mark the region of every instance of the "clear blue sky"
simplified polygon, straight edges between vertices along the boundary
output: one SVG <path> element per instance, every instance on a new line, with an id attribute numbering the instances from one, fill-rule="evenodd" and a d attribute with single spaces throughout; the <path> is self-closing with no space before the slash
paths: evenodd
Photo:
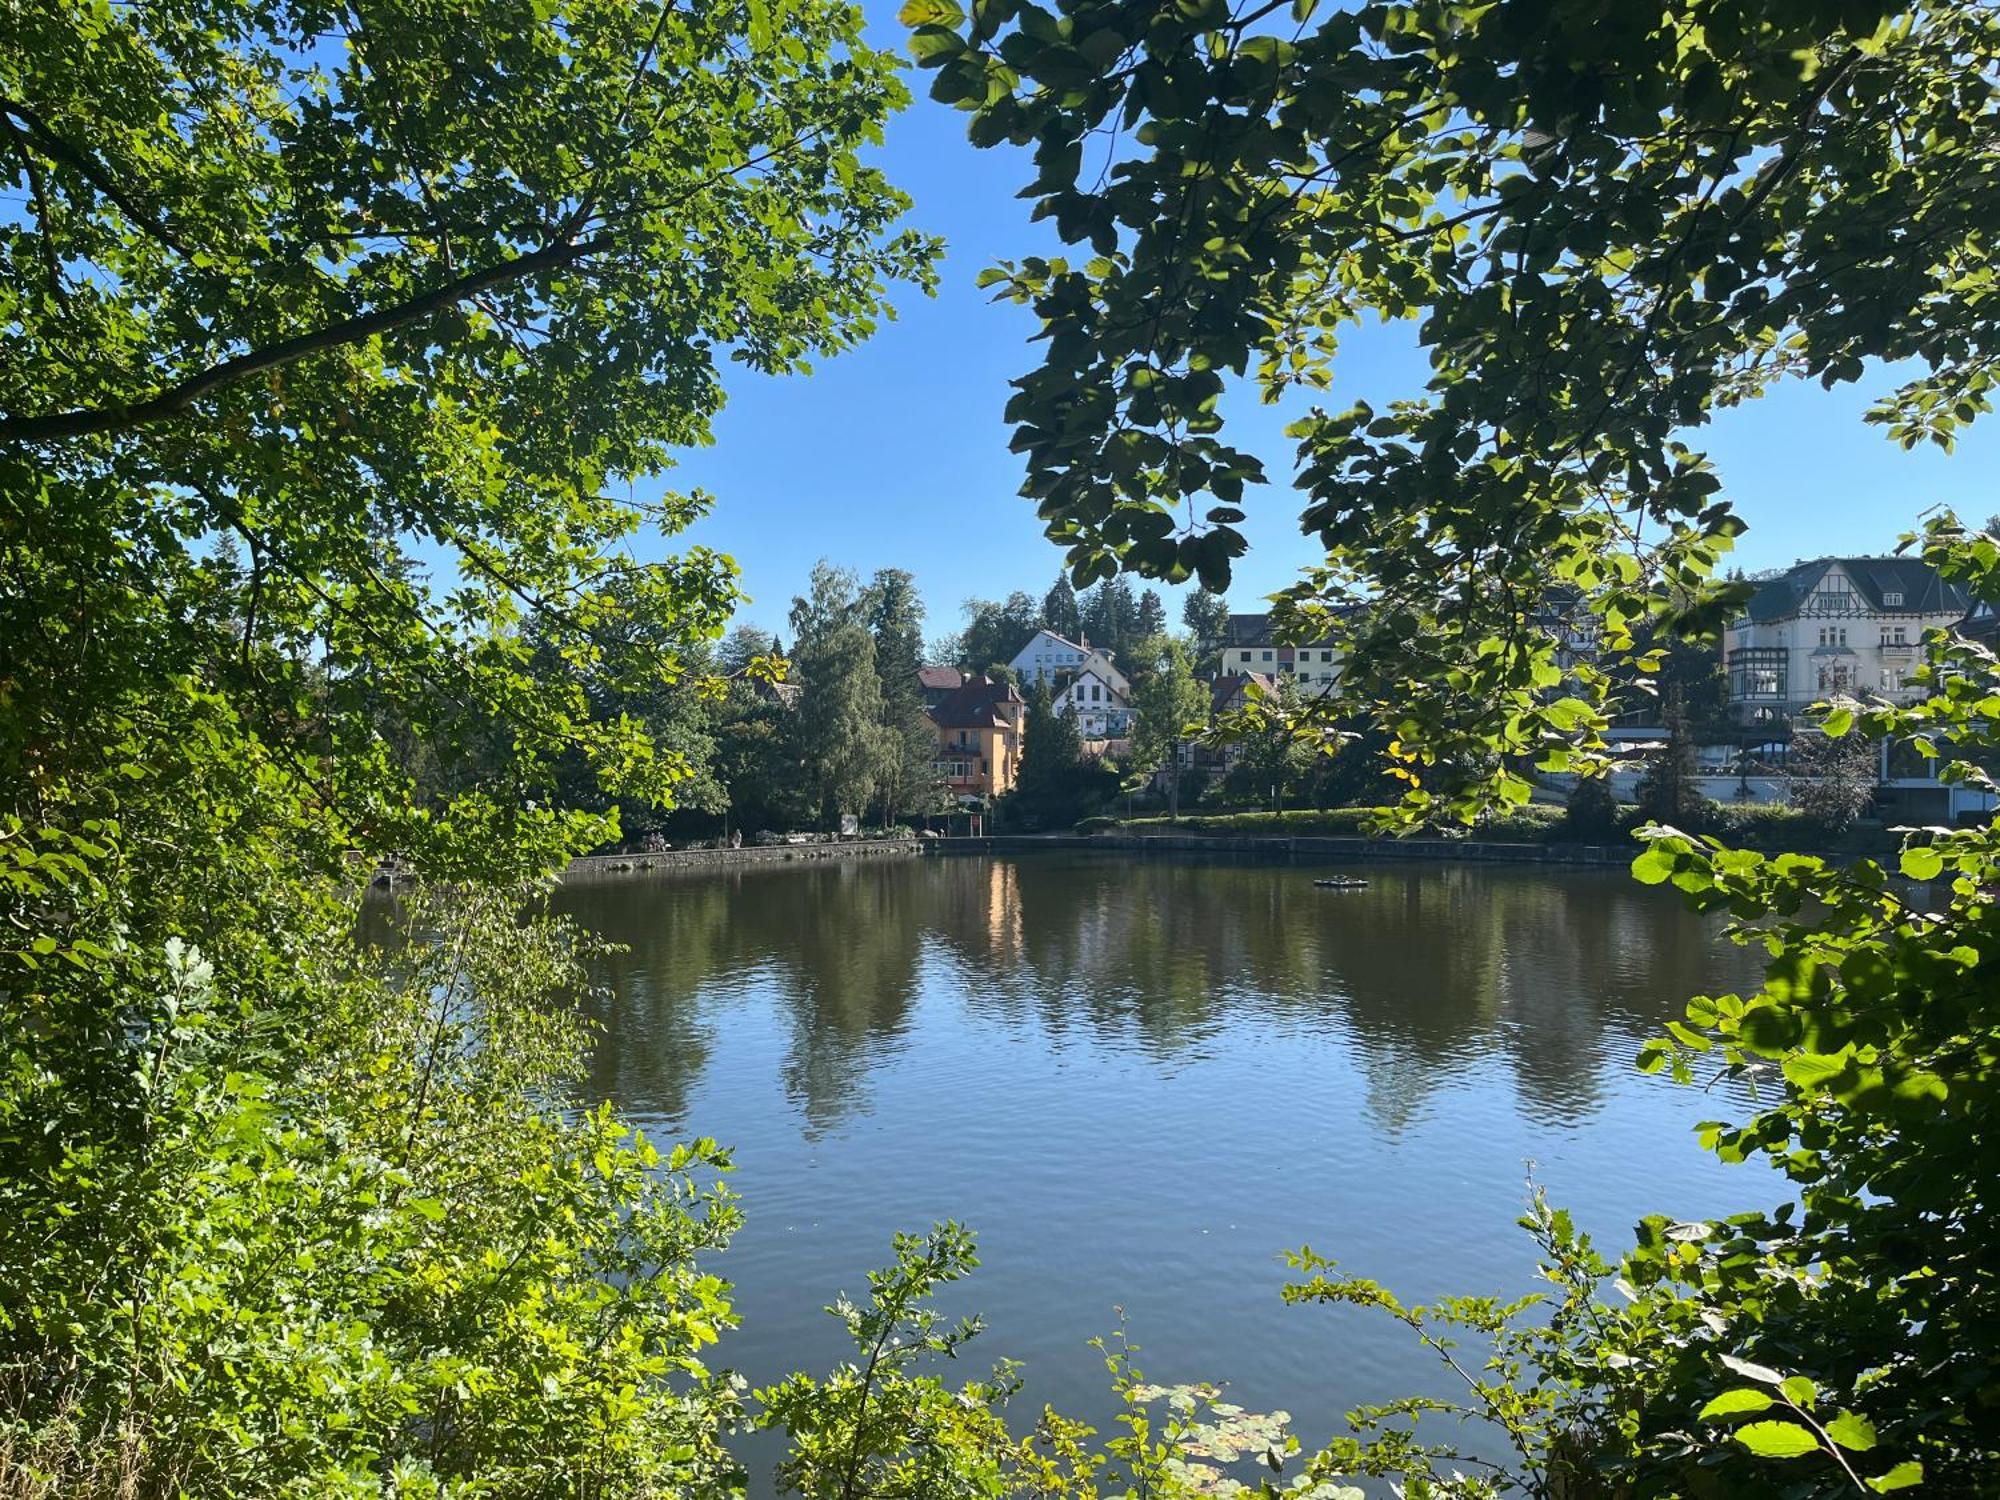
<path id="1" fill-rule="evenodd" d="M 973 287 L 978 271 L 999 259 L 1061 251 L 1052 231 L 1028 221 L 1029 204 L 1014 195 L 1033 174 L 1026 156 L 1006 148 L 977 151 L 965 141 L 963 116 L 924 98 L 925 75 L 911 75 L 917 102 L 891 125 L 880 164 L 915 201 L 911 222 L 947 241 L 938 296 L 902 292 L 898 318 L 861 349 L 822 364 L 812 378 L 776 380 L 735 373 L 714 447 L 688 454 L 666 482 L 714 492 L 717 510 L 687 536 L 736 557 L 752 600 L 742 618 L 781 630 L 789 601 L 820 556 L 863 573 L 888 565 L 914 572 L 928 605 L 931 635 L 957 628 L 964 598 L 1046 589 L 1058 570 L 1059 551 L 1042 537 L 1032 506 L 1016 494 L 1022 471 L 1001 418 L 1010 379 L 1033 364 L 1032 316 Z M 1948 457 L 1930 447 L 1908 455 L 1859 419 L 1872 398 L 1894 383 L 1887 377 L 1831 394 L 1797 384 L 1723 417 L 1690 440 L 1711 454 L 1749 530 L 1736 559 L 1752 570 L 1819 554 L 1885 551 L 1928 505 L 1950 503 L 1975 522 L 2000 508 L 2000 429 L 1991 419 Z M 1248 494 L 1250 548 L 1229 595 L 1237 609 L 1255 609 L 1314 555 L 1298 532 L 1283 416 L 1250 400 L 1232 406 L 1232 432 L 1281 482 Z M 1380 401 L 1417 390 L 1425 370 L 1412 336 L 1399 329 L 1348 334 L 1327 402 Z M 870 0 L 877 42 L 899 45 L 893 5 Z"/>

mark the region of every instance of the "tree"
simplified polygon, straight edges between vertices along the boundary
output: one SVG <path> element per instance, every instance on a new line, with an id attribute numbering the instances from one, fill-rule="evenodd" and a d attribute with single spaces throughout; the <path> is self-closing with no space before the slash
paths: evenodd
<path id="1" fill-rule="evenodd" d="M 1619 833 L 1619 805 L 1605 777 L 1579 777 L 1567 796 L 1562 830 L 1566 837 L 1579 842 L 1607 842 Z"/>
<path id="2" fill-rule="evenodd" d="M 1118 793 L 1118 777 L 1103 759 L 1085 759 L 1078 723 L 1068 707 L 1056 708 L 1052 687 L 1040 682 L 1026 688 L 1027 711 L 1024 726 L 1020 775 L 1006 803 L 1008 819 L 1032 828 L 1067 827 L 1109 803 Z"/>
<path id="3" fill-rule="evenodd" d="M 884 827 L 900 813 L 936 810 L 936 779 L 933 769 L 938 741 L 927 716 L 918 672 L 923 660 L 923 606 L 912 575 L 901 569 L 878 569 L 861 601 L 874 645 L 874 664 L 881 691 L 885 754 L 878 768 L 877 793 Z"/>
<path id="4" fill-rule="evenodd" d="M 1081 601 L 1081 627 L 1091 644 L 1116 655 L 1127 652 L 1137 644 L 1139 637 L 1138 624 L 1139 608 L 1129 580 L 1121 577 L 1108 580 L 1090 591 Z"/>
<path id="5" fill-rule="evenodd" d="M 1067 639 L 1075 640 L 1082 629 L 1081 618 L 1077 597 L 1066 573 L 1060 573 L 1044 598 L 1041 613 L 1041 623 L 1043 627 Z"/>
<path id="6" fill-rule="evenodd" d="M 558 644 L 561 633 L 540 611 L 524 622 L 523 637 L 530 654 L 530 669 L 537 678 L 566 679 L 580 689 L 590 717 L 596 722 L 624 722 L 635 726 L 655 753 L 670 756 L 675 766 L 671 808 L 649 798 L 624 805 L 607 795 L 587 758 L 571 749 L 546 771 L 542 797 L 554 808 L 615 814 L 621 839 L 627 843 L 665 832 L 674 813 L 720 814 L 727 805 L 725 789 L 714 773 L 715 733 L 721 693 L 708 643 L 682 643 L 677 622 L 654 615 L 658 602 L 623 601 L 625 606 L 601 626 L 615 662 L 652 658 L 661 666 L 650 672 L 608 671 L 601 660 L 571 661 Z M 613 582 L 609 592 L 621 597 L 623 588 Z"/>
<path id="7" fill-rule="evenodd" d="M 1148 588 L 1139 597 L 1134 618 L 1134 630 L 1139 639 L 1166 633 L 1167 621 L 1165 607 L 1157 591 Z"/>
<path id="8" fill-rule="evenodd" d="M 729 361 L 775 375 L 864 338 L 898 282 L 928 283 L 934 246 L 892 228 L 905 202 L 865 160 L 904 87 L 845 4 L 720 5 L 336 6 L 200 0 L 172 7 L 35 4 L 0 29 L 0 155 L 9 205 L 0 245 L 0 990 L 1 1387 L 10 1479 L 53 1494 L 326 1494 L 383 1490 L 726 1494 L 734 1467 L 717 1438 L 734 1400 L 697 1363 L 729 1306 L 705 1267 L 735 1217 L 706 1187 L 727 1160 L 707 1144 L 661 1154 L 580 1093 L 579 937 L 522 913 L 534 896 L 515 884 L 618 832 L 611 810 L 672 803 L 700 752 L 653 697 L 693 688 L 738 596 L 733 564 L 704 548 L 660 554 L 707 503 L 696 495 L 632 502 L 635 484 L 710 435 Z M 392 955 L 361 942 L 353 891 L 394 854 L 433 875 Z"/>
<path id="9" fill-rule="evenodd" d="M 1840 837 L 1873 805 L 1878 779 L 1877 747 L 1856 736 L 1833 737 L 1811 732 L 1795 734 L 1788 751 L 1789 800 L 1829 837 Z"/>
<path id="10" fill-rule="evenodd" d="M 819 812 L 807 806 L 807 777 L 798 739 L 790 727 L 791 710 L 739 683 L 732 686 L 717 719 L 715 760 L 716 774 L 725 790 L 729 813 L 741 831 L 782 830 L 799 827 Z"/>
<path id="11" fill-rule="evenodd" d="M 1041 627 L 1039 606 L 1027 593 L 1016 591 L 1003 603 L 976 599 L 965 601 L 966 625 L 960 635 L 956 665 L 971 675 L 986 672 L 996 665 L 1008 665 Z"/>
<path id="12" fill-rule="evenodd" d="M 900 761 L 904 746 L 885 725 L 886 712 L 874 647 L 854 575 L 822 561 L 813 570 L 808 593 L 794 599 L 789 622 L 796 639 L 793 654 L 799 685 L 798 703 L 785 722 L 794 760 L 801 770 L 805 804 L 822 826 L 834 826 L 843 814 L 861 812 L 871 804 L 892 761 Z"/>
<path id="13" fill-rule="evenodd" d="M 776 637 L 756 626 L 745 624 L 734 627 L 721 642 L 717 652 L 717 663 L 720 670 L 730 676 L 740 676 L 757 658 L 767 658 L 780 653 L 780 644 Z"/>
<path id="14" fill-rule="evenodd" d="M 1232 743 L 1236 756 L 1224 778 L 1225 789 L 1233 796 L 1269 803 L 1274 811 L 1282 811 L 1287 796 L 1308 785 L 1323 758 L 1315 745 L 1300 737 L 1297 679 L 1287 676 L 1280 679 L 1272 713 L 1261 715 L 1257 729 Z"/>
<path id="15" fill-rule="evenodd" d="M 1220 670 L 1222 648 L 1227 629 L 1229 614 L 1226 599 L 1201 587 L 1188 591 L 1183 600 L 1182 621 L 1191 638 L 1191 649 L 1198 674 L 1213 676 Z"/>
<path id="16" fill-rule="evenodd" d="M 1265 462 L 1231 440 L 1229 371 L 1273 401 L 1329 385 L 1340 332 L 1373 319 L 1408 323 L 1431 363 L 1423 393 L 1385 409 L 1314 410 L 1290 426 L 1301 522 L 1327 554 L 1273 611 L 1282 628 L 1356 601 L 1338 700 L 1308 710 L 1371 716 L 1405 793 L 1385 827 L 1468 821 L 1528 798 L 1532 773 L 1601 770 L 1610 702 L 1647 629 L 1712 642 L 1749 590 L 1715 574 L 1740 525 L 1688 431 L 1790 377 L 1838 387 L 1892 364 L 1903 379 L 1869 414 L 1897 443 L 1945 446 L 1990 409 L 2000 335 L 1982 292 L 1994 274 L 1995 177 L 2000 15 L 1973 0 L 1741 9 L 1705 0 L 1605 10 L 1429 3 L 1273 10 L 1068 0 L 1056 27 L 1035 10 L 926 13 L 916 43 L 938 99 L 968 108 L 975 141 L 1033 149 L 1035 207 L 1080 254 L 1022 259 L 985 277 L 1041 317 L 1041 363 L 1018 380 L 1009 408 L 1032 502 L 1080 582 L 1126 571 L 1223 590 L 1247 545 L 1242 498 Z M 1630 1306 L 1595 1301 L 1606 1266 L 1553 1210 L 1534 1219 L 1564 1311 L 1508 1348 L 1536 1375 L 1476 1403 L 1516 1438 L 1530 1490 L 1614 1485 L 1644 1493 L 1979 1489 L 2000 1457 L 2000 1418 L 1969 1395 L 2000 1385 L 2000 1354 L 1979 1330 L 1999 1314 L 1991 1152 L 1973 1124 L 1995 1107 L 1994 1024 L 1975 999 L 2000 957 L 1979 890 L 2000 874 L 2000 832 L 1914 834 L 1899 863 L 1911 879 L 1951 872 L 1921 918 L 1887 895 L 1880 866 L 1764 858 L 1655 829 L 1634 873 L 1738 918 L 1773 957 L 1770 982 L 1753 995 L 1693 1003 L 1647 1066 L 1759 1068 L 1783 1093 L 1705 1134 L 1727 1158 L 1765 1157 L 1782 1167 L 1798 1201 L 1707 1227 L 1648 1221 L 1622 1264 Z M 1981 744 L 1993 733 L 1969 706 L 1999 685 L 1990 658 L 1944 644 L 1925 703 L 1830 712 L 1829 734 Z M 1399 1431 L 1344 1443 L 1322 1465 L 1473 1493 Z M 1926 531 L 1925 554 L 1983 598 L 2000 597 L 2000 553 L 1944 518 Z M 1550 585 L 1572 588 L 1599 629 L 1594 656 L 1574 661 L 1540 616 Z M 1371 1285 L 1318 1276 L 1299 1296 L 1366 1302 L 1421 1323 Z M 1502 1335 L 1472 1308 L 1482 1341 Z"/>
<path id="17" fill-rule="evenodd" d="M 1177 820 L 1185 748 L 1208 715 L 1208 693 L 1194 674 L 1182 644 L 1167 637 L 1152 637 L 1135 648 L 1133 705 L 1139 720 L 1132 744 L 1135 763 L 1162 774 L 1168 790 L 1170 817 Z"/>

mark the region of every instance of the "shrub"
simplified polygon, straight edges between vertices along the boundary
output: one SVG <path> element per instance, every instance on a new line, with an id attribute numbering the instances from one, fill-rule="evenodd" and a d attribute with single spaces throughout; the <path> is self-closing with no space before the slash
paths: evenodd
<path id="1" fill-rule="evenodd" d="M 57 1023 L 8 1030 L 15 1070 L 0 1108 L 5 1140 L 37 1121 L 48 1131 L 0 1180 L 0 1285 L 0 1448 L 34 1464 L 52 1496 L 479 1493 L 722 1494 L 737 1470 L 719 1438 L 736 1405 L 732 1389 L 704 1373 L 696 1355 L 732 1320 L 725 1286 L 694 1261 L 726 1244 L 738 1216 L 712 1180 L 728 1158 L 705 1141 L 662 1155 L 604 1110 L 566 1107 L 584 1037 L 567 1002 L 580 981 L 578 937 L 554 922 L 520 923 L 518 892 L 422 899 L 371 948 L 352 941 L 354 911 L 330 904 L 299 928 L 292 978 L 273 968 L 274 993 L 245 989 L 239 969 L 177 940 L 74 972 Z M 125 1097 L 106 1099 L 105 1049 L 127 1053 Z M 125 1122 L 117 1150 L 80 1128 L 93 1111 Z"/>
<path id="2" fill-rule="evenodd" d="M 1617 836 L 1624 826 L 1621 810 L 1607 780 L 1602 777 L 1578 777 L 1567 800 L 1561 825 L 1561 837 L 1580 842 L 1601 842 Z"/>

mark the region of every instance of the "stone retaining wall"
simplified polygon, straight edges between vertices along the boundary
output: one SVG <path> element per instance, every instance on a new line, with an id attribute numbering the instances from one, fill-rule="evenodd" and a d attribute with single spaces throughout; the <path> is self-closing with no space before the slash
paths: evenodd
<path id="1" fill-rule="evenodd" d="M 1121 852 L 1160 855 L 1181 853 L 1247 855 L 1270 859 L 1362 862 L 1396 860 L 1607 866 L 1626 867 L 1637 852 L 1634 846 L 1508 843 L 1455 839 L 1376 839 L 1336 836 L 1097 835 L 994 835 L 927 840 L 893 840 L 587 856 L 571 862 L 565 879 L 591 879 L 639 872 L 874 858 L 1063 851 Z"/>

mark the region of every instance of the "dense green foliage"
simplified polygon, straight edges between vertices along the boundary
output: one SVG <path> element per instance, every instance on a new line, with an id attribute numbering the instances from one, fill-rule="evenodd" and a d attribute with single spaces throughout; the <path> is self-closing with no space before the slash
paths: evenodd
<path id="1" fill-rule="evenodd" d="M 913 0 L 904 13 L 936 98 L 969 111 L 974 142 L 1033 150 L 1031 197 L 1078 257 L 1022 259 L 987 277 L 1042 318 L 1041 363 L 1021 378 L 1009 409 L 1032 498 L 1080 586 L 1125 571 L 1222 587 L 1244 547 L 1245 491 L 1266 480 L 1266 460 L 1229 442 L 1224 396 L 1236 376 L 1271 401 L 1328 386 L 1343 331 L 1373 319 L 1409 323 L 1430 364 L 1426 390 L 1383 411 L 1314 409 L 1293 423 L 1300 522 L 1327 555 L 1280 604 L 1280 628 L 1347 647 L 1339 693 L 1299 714 L 1331 731 L 1370 718 L 1406 788 L 1382 823 L 1466 822 L 1530 797 L 1530 773 L 1600 770 L 1609 716 L 1679 641 L 1711 640 L 1748 591 L 1715 575 L 1739 524 L 1689 431 L 1788 377 L 1849 384 L 1894 361 L 1903 382 L 1870 413 L 1902 445 L 1941 444 L 1989 410 L 2000 336 L 1991 308 L 2000 202 L 2000 15 L 1973 0 L 1657 0 L 1612 7 L 1549 1 L 1230 5 L 1149 0 Z M 1657 827 L 1636 872 L 1734 916 L 1771 959 L 1760 993 L 1697 999 L 1647 1062 L 1764 1078 L 1771 1102 L 1703 1136 L 1726 1159 L 1764 1158 L 1792 1181 L 1794 1202 L 1723 1224 L 1648 1224 L 1621 1264 L 1626 1300 L 1600 1301 L 1601 1262 L 1554 1218 L 1537 1225 L 1560 1296 L 1553 1308 L 1447 1308 L 1497 1351 L 1466 1407 L 1408 1403 L 1324 1457 L 1327 1471 L 1397 1475 L 1413 1494 L 1827 1495 L 1904 1488 L 1981 1494 L 2000 1462 L 2000 1347 L 1993 1341 L 1999 942 L 1995 829 L 1919 830 L 1901 856 L 1901 875 L 1934 883 L 1917 897 L 1872 859 L 1842 868 Z M 1926 703 L 1829 705 L 1825 731 L 1966 752 L 2000 731 L 2000 682 L 1990 650 L 1934 638 Z M 1926 554 L 1980 599 L 2000 600 L 2000 547 L 1944 520 L 1929 531 Z M 1487 1469 L 1409 1432 L 1468 1407 L 1513 1438 L 1514 1461 Z M 1653 779 L 1661 811 L 1689 813 L 1685 732 Z M 1310 1294 L 1409 1310 L 1315 1265 Z M 1698 705 L 1670 690 L 1662 714 L 1682 729 Z"/>
<path id="2" fill-rule="evenodd" d="M 616 832 L 613 806 L 695 793 L 703 728 L 661 707 L 700 701 L 735 572 L 714 553 L 639 565 L 634 534 L 684 528 L 706 501 L 628 496 L 711 426 L 724 358 L 780 373 L 868 334 L 892 281 L 928 282 L 935 246 L 892 228 L 905 203 L 862 158 L 905 93 L 846 5 L 813 0 L 667 6 L 641 1 L 94 4 L 14 5 L 0 34 L 0 128 L 18 210 L 0 228 L 0 1281 L 0 1465 L 18 1494 L 725 1494 L 738 1482 L 720 1442 L 738 1399 L 702 1362 L 729 1309 L 705 1261 L 733 1227 L 709 1145 L 655 1154 L 570 1094 L 575 938 L 519 919 L 513 884 L 440 895 L 386 951 L 357 940 L 341 876 L 400 853 L 434 876 L 518 877 Z M 1421 4 L 1229 9 L 1219 0 L 911 1 L 917 51 L 983 143 L 1034 147 L 1038 210 L 1091 259 L 1023 262 L 994 278 L 1045 320 L 1044 358 L 1012 403 L 1032 495 L 1070 560 L 1078 626 L 1138 668 L 1142 761 L 1178 792 L 1183 743 L 1208 708 L 1178 643 L 1144 644 L 1165 613 L 1126 573 L 1224 586 L 1261 461 L 1222 439 L 1230 374 L 1272 396 L 1324 384 L 1345 326 L 1417 318 L 1433 381 L 1420 399 L 1298 421 L 1300 516 L 1328 556 L 1279 611 L 1287 627 L 1345 637 L 1340 701 L 1296 706 L 1302 734 L 1371 723 L 1407 794 L 1383 822 L 1476 821 L 1528 798 L 1527 772 L 1597 768 L 1618 694 L 1724 616 L 1741 592 L 1711 581 L 1737 524 L 1684 431 L 1788 375 L 1853 382 L 1884 358 L 1914 372 L 1876 413 L 1894 438 L 1942 443 L 1989 408 L 2000 18 L 1974 0 Z M 1537 1203 L 1551 1301 L 1411 1307 L 1306 1255 L 1297 1297 L 1378 1308 L 1433 1344 L 1455 1323 L 1493 1350 L 1462 1403 L 1389 1402 L 1307 1468 L 1322 1497 L 1352 1474 L 1395 1476 L 1415 1495 L 1981 1493 L 2000 1458 L 2000 1228 L 1994 1216 L 2000 833 L 1918 830 L 1897 867 L 1758 854 L 1658 827 L 1634 870 L 1732 918 L 1771 958 L 1759 992 L 1696 999 L 1644 1065 L 1761 1078 L 1769 1101 L 1704 1133 L 1723 1157 L 1769 1161 L 1795 1200 L 1720 1224 L 1648 1222 L 1615 1267 Z M 860 1363 L 766 1393 L 764 1420 L 790 1434 L 786 1478 L 811 1496 L 1168 1493 L 1194 1485 L 1186 1417 L 1156 1423 L 1123 1350 L 1106 1354 L 1130 1418 L 1104 1447 L 1053 1415 L 1022 1441 L 997 1420 L 1006 1378 L 952 1390 L 911 1363 L 959 1347 L 922 1304 L 970 1263 L 962 1234 L 907 1241 L 850 1322 Z M 800 700 L 788 710 L 741 680 L 717 749 L 823 820 L 866 806 L 913 734 L 876 663 L 912 653 L 914 611 L 828 574 L 794 610 Z M 2000 672 L 1986 648 L 1936 639 L 1923 703 L 1832 706 L 1826 733 L 1978 753 L 2000 726 Z M 1983 600 L 2000 600 L 2000 546 L 1938 523 L 1927 553 Z M 1026 594 L 974 615 L 971 666 L 1011 656 L 1040 609 Z M 1545 624 L 1557 589 L 1595 622 L 1592 651 L 1572 660 Z M 1504 1463 L 1426 1434 L 1465 1412 L 1505 1434 Z"/>
<path id="3" fill-rule="evenodd" d="M 102 1013 L 72 1004 L 9 1017 L 0 1209 L 17 1231 L 0 1242 L 0 1379 L 6 1494 L 427 1494 L 474 1483 L 507 1492 L 715 1493 L 734 1470 L 718 1439 L 736 1398 L 699 1360 L 730 1318 L 725 1286 L 695 1260 L 726 1243 L 736 1218 L 726 1199 L 704 1184 L 727 1159 L 707 1142 L 662 1155 L 604 1111 L 565 1108 L 583 1037 L 565 1002 L 580 980 L 576 936 L 556 925 L 520 928 L 518 892 L 424 901 L 400 917 L 393 954 L 352 944 L 353 905 L 335 900 L 302 907 L 269 945 L 210 955 L 182 938 L 121 950 L 100 975 L 126 1020 L 127 1037 L 95 1029 Z M 74 906 L 76 926 L 111 944 L 119 913 L 106 902 Z M 122 1055 L 129 1080 L 106 1071 Z"/>
<path id="4" fill-rule="evenodd" d="M 1165 636 L 1153 636 L 1138 644 L 1132 665 L 1136 675 L 1132 701 L 1138 720 L 1131 754 L 1136 769 L 1157 775 L 1167 790 L 1170 815 L 1177 815 L 1187 750 L 1209 717 L 1210 697 L 1207 687 L 1195 677 L 1185 646 Z"/>
<path id="5" fill-rule="evenodd" d="M 1118 791 L 1117 774 L 1100 759 L 1086 759 L 1074 715 L 1056 709 L 1047 683 L 1029 687 L 1022 743 L 1022 760 L 1017 784 L 1006 801 L 1007 822 L 1032 829 L 1065 829 L 1110 801 Z"/>
<path id="6" fill-rule="evenodd" d="M 666 1160 L 564 1092 L 580 1040 L 557 1016 L 574 981 L 567 934 L 520 925 L 510 883 L 427 908 L 393 958 L 356 943 L 344 884 L 395 854 L 437 876 L 535 873 L 618 831 L 613 806 L 702 799 L 704 652 L 736 601 L 733 564 L 705 550 L 642 566 L 629 549 L 641 529 L 674 533 L 707 504 L 696 495 L 635 502 L 632 487 L 710 433 L 725 360 L 782 373 L 867 335 L 893 281 L 928 282 L 935 246 L 892 228 L 905 200 L 860 159 L 906 91 L 843 4 L 309 4 L 196 0 L 175 6 L 15 5 L 0 28 L 0 160 L 15 204 L 0 232 L 0 1204 L 0 1486 L 10 1494 L 709 1494 L 735 1482 L 720 1443 L 735 1397 L 698 1364 L 728 1308 L 700 1257 L 726 1240 L 734 1215 L 705 1189 L 721 1159 L 705 1146 Z"/>

